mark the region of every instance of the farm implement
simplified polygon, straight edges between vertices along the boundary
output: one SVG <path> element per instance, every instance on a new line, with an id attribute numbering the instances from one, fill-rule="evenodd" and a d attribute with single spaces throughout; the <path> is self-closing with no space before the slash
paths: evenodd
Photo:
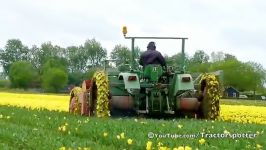
<path id="1" fill-rule="evenodd" d="M 95 72 L 92 78 L 84 81 L 81 87 L 76 87 L 72 89 L 70 99 L 69 111 L 72 113 L 90 116 L 104 117 L 118 115 L 128 115 L 161 116 L 165 115 L 176 116 L 181 116 L 184 114 L 192 114 L 198 118 L 215 119 L 219 116 L 220 82 L 220 72 L 201 74 L 193 78 L 191 74 L 186 73 L 184 60 L 185 54 L 185 41 L 189 38 L 177 37 L 127 37 L 127 28 L 123 26 L 123 32 L 125 39 L 130 39 L 132 44 L 131 45 L 132 56 L 131 57 L 131 63 L 127 71 L 120 72 L 116 67 L 108 67 L 108 64 L 115 60 L 106 60 L 104 69 Z M 135 54 L 134 47 L 135 41 L 140 39 L 164 39 L 181 40 L 182 63 L 180 70 L 176 70 L 169 66 L 166 69 L 159 65 L 150 64 L 144 68 L 140 68 L 135 58 Z"/>

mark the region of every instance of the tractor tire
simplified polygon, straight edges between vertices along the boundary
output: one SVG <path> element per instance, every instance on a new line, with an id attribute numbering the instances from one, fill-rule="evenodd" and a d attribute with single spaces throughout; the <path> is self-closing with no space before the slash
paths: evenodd
<path id="1" fill-rule="evenodd" d="M 219 87 L 219 83 L 215 75 L 211 74 L 204 74 L 201 78 L 200 83 L 200 87 L 199 91 L 200 91 L 199 101 L 201 102 L 200 105 L 198 113 L 199 118 L 207 119 L 211 119 L 214 120 L 218 118 L 220 113 L 220 107 L 219 102 L 221 95 L 220 89 Z"/>
<path id="2" fill-rule="evenodd" d="M 75 87 L 71 90 L 70 95 L 69 108 L 69 112 L 75 114 L 81 114 L 81 104 L 79 102 L 79 96 L 82 91 L 80 87 Z"/>
<path id="3" fill-rule="evenodd" d="M 91 91 L 91 98 L 92 104 L 91 102 L 92 107 L 91 107 L 93 111 L 93 115 L 97 116 L 98 117 L 108 117 L 110 116 L 109 101 L 109 85 L 108 78 L 105 72 L 103 71 L 96 71 L 93 76 L 93 80 L 92 78 L 93 83 Z"/>

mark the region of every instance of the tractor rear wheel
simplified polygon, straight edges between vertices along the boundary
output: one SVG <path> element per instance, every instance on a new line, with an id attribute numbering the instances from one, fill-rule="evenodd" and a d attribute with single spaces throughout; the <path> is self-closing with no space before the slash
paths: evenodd
<path id="1" fill-rule="evenodd" d="M 219 101 L 221 96 L 220 95 L 219 83 L 214 74 L 205 74 L 201 77 L 200 86 L 200 93 L 199 100 L 201 103 L 200 105 L 198 114 L 200 118 L 209 119 L 217 119 L 219 115 L 220 111 Z"/>
<path id="2" fill-rule="evenodd" d="M 91 98 L 90 96 L 91 102 L 91 109 L 93 110 L 93 114 L 97 116 L 98 117 L 106 117 L 110 116 L 109 103 L 109 87 L 108 78 L 104 71 L 96 71 L 94 74 L 93 79 L 93 83 L 91 91 Z"/>
<path id="3" fill-rule="evenodd" d="M 81 114 L 81 106 L 79 102 L 79 96 L 82 91 L 80 87 L 75 87 L 71 90 L 70 95 L 69 108 L 69 112 L 72 113 L 77 114 Z"/>

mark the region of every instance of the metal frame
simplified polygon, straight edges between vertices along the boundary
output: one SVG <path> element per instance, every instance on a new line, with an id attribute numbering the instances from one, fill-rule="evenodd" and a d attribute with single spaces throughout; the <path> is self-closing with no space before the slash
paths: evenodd
<path id="1" fill-rule="evenodd" d="M 181 51 L 182 49 L 182 72 L 185 72 L 185 40 L 189 39 L 188 38 L 178 37 L 128 37 L 125 35 L 124 34 L 125 39 L 131 39 L 131 52 L 132 52 L 131 56 L 132 54 L 131 59 L 131 66 L 134 71 L 136 69 L 135 58 L 135 51 L 134 49 L 135 39 L 169 39 L 178 40 L 182 40 Z"/>

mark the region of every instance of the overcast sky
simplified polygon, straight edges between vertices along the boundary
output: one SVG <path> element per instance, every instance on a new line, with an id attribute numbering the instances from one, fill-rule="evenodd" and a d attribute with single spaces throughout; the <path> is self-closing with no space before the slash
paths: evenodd
<path id="1" fill-rule="evenodd" d="M 64 47 L 72 45 L 80 45 L 84 43 L 86 39 L 94 38 L 100 42 L 110 52 L 113 47 L 117 44 L 122 44 L 130 47 L 130 41 L 124 39 L 121 30 L 123 25 L 128 26 L 128 36 L 177 36 L 189 38 L 186 44 L 186 51 L 190 56 L 197 50 L 203 50 L 209 54 L 213 51 L 223 51 L 237 56 L 237 58 L 243 61 L 254 61 L 262 64 L 266 68 L 266 56 L 265 52 L 266 48 L 266 1 L 260 0 L 154 0 L 0 0 L 0 48 L 4 47 L 8 39 L 14 38 L 18 38 L 26 45 L 30 47 L 34 44 L 39 45 L 44 42 L 50 41 L 54 44 Z M 181 50 L 180 41 L 168 40 L 155 40 L 158 50 L 164 54 L 171 55 L 175 54 Z M 149 40 L 136 41 L 136 43 L 144 51 Z"/>

